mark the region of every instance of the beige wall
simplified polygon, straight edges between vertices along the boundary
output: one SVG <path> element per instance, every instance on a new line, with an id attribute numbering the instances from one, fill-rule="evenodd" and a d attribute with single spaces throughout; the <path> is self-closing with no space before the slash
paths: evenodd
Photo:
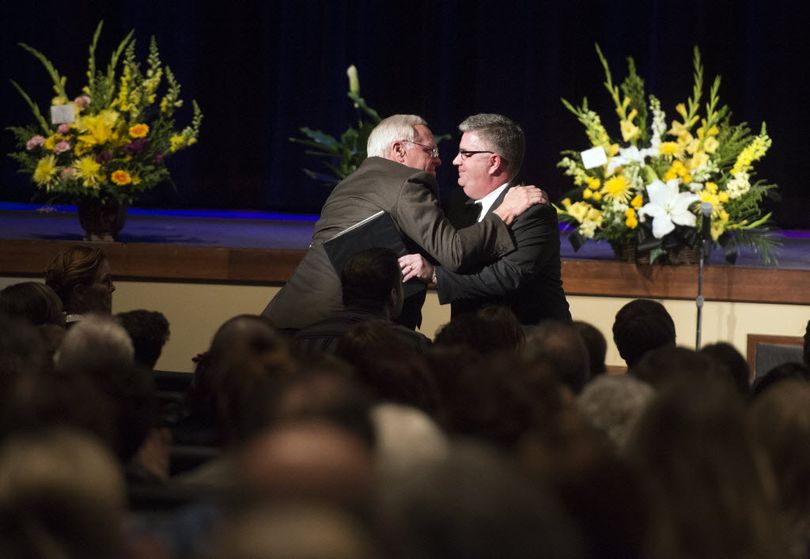
<path id="1" fill-rule="evenodd" d="M 236 314 L 260 312 L 279 287 L 182 283 L 116 281 L 113 312 L 120 312 L 137 309 L 158 310 L 166 315 L 171 325 L 172 335 L 158 364 L 159 369 L 179 371 L 192 371 L 191 357 L 206 349 L 215 331 L 222 322 Z M 704 306 L 702 339 L 704 344 L 722 340 L 729 341 L 745 354 L 748 333 L 798 336 L 803 335 L 805 326 L 810 316 L 810 306 L 790 305 L 771 305 L 748 303 L 726 303 L 707 301 Z M 624 365 L 611 341 L 611 328 L 614 315 L 629 299 L 625 298 L 569 296 L 573 318 L 590 322 L 602 331 L 609 343 L 607 361 L 608 365 Z M 694 301 L 664 300 L 665 305 L 675 320 L 680 345 L 695 347 L 696 310 Z M 435 292 L 430 291 L 425 305 L 422 332 L 431 337 L 438 328 L 449 320 L 449 307 L 439 305 Z M 0 288 L 29 278 L 0 277 Z"/>

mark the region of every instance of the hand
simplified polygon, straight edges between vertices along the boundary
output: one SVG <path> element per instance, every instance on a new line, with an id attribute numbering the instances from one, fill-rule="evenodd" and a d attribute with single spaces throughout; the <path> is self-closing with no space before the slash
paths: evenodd
<path id="1" fill-rule="evenodd" d="M 517 186 L 509 189 L 503 201 L 493 212 L 500 217 L 509 226 L 514 219 L 523 213 L 532 206 L 538 204 L 548 204 L 548 198 L 545 192 L 531 184 L 530 186 Z"/>
<path id="2" fill-rule="evenodd" d="M 414 277 L 426 282 L 430 282 L 433 275 L 434 269 L 433 265 L 429 262 L 420 254 L 409 254 L 399 258 L 399 263 L 403 278 L 403 284 Z"/>

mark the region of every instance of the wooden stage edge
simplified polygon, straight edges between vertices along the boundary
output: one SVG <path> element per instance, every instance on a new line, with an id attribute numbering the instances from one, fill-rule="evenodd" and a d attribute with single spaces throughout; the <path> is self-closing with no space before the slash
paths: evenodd
<path id="1" fill-rule="evenodd" d="M 303 256 L 304 250 L 205 247 L 147 243 L 94 243 L 102 248 L 109 257 L 114 277 L 119 280 L 280 285 L 287 280 Z M 564 259 L 562 267 L 564 287 L 567 295 L 668 299 L 695 299 L 697 290 L 697 266 L 638 266 L 634 264 L 607 260 Z M 731 266 L 706 266 L 704 280 L 704 296 L 706 300 L 719 301 L 810 305 L 810 270 Z M 0 276 L 20 276 L 41 278 L 53 255 L 76 242 L 52 240 L 3 240 L 0 252 Z"/>

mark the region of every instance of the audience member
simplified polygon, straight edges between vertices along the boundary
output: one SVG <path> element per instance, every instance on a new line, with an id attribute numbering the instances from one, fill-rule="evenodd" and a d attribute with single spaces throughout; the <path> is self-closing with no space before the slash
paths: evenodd
<path id="1" fill-rule="evenodd" d="M 700 349 L 699 353 L 706 355 L 716 360 L 727 368 L 731 374 L 734 384 L 742 397 L 747 397 L 750 391 L 753 373 L 745 358 L 733 345 L 725 342 L 718 342 L 718 343 L 707 345 Z"/>
<path id="2" fill-rule="evenodd" d="M 806 366 L 810 369 L 810 320 L 808 320 L 804 337 L 803 356 L 803 361 Z"/>
<path id="3" fill-rule="evenodd" d="M 383 520 L 387 557 L 441 559 L 455 557 L 468 559 L 577 558 L 584 557 L 576 529 L 554 498 L 516 471 L 513 464 L 489 448 L 472 443 L 456 443 L 445 458 L 424 467 L 422 473 L 383 488 L 382 507 L 379 515 Z"/>
<path id="4" fill-rule="evenodd" d="M 658 391 L 670 384 L 687 384 L 697 391 L 705 383 L 709 381 L 723 382 L 734 388 L 734 381 L 726 366 L 722 363 L 704 354 L 683 347 L 663 346 L 648 352 L 630 369 L 629 374 L 647 383 Z"/>
<path id="5" fill-rule="evenodd" d="M 105 367 L 114 369 L 118 367 L 128 366 L 134 364 L 134 349 L 131 339 L 124 328 L 108 315 L 94 314 L 88 314 L 74 327 L 70 328 L 64 337 L 62 343 L 55 356 L 57 367 L 64 370 L 81 370 L 89 367 L 95 371 L 103 371 Z"/>
<path id="6" fill-rule="evenodd" d="M 629 456 L 638 469 L 647 489 L 652 523 L 646 556 L 654 559 L 739 557 L 784 558 L 781 547 L 783 540 L 777 515 L 773 509 L 768 490 L 772 482 L 762 464 L 761 458 L 745 427 L 743 402 L 728 379 L 706 375 L 700 384 L 668 384 L 642 416 L 634 435 L 628 443 Z"/>
<path id="7" fill-rule="evenodd" d="M 375 406 L 370 414 L 375 428 L 377 443 L 375 447 L 375 469 L 381 483 L 397 483 L 411 476 L 419 475 L 425 466 L 442 458 L 446 455 L 448 448 L 447 438 L 435 422 L 422 411 L 412 407 L 389 403 L 383 403 Z"/>
<path id="8" fill-rule="evenodd" d="M 308 503 L 271 505 L 248 511 L 227 520 L 209 556 L 215 559 L 373 559 L 378 558 L 374 543 L 364 526 L 340 508 L 328 505 Z"/>
<path id="9" fill-rule="evenodd" d="M 768 371 L 761 377 L 757 378 L 751 388 L 751 398 L 755 400 L 772 387 L 785 381 L 790 379 L 806 382 L 810 381 L 810 369 L 801 363 L 795 362 L 788 362 L 777 366 Z"/>
<path id="10" fill-rule="evenodd" d="M 164 314 L 158 311 L 134 310 L 117 314 L 116 318 L 127 332 L 133 344 L 134 350 L 134 359 L 136 363 L 148 369 L 153 370 L 170 335 L 169 323 Z"/>
<path id="11" fill-rule="evenodd" d="M 764 451 L 775 477 L 780 510 L 786 517 L 791 533 L 792 557 L 806 558 L 810 549 L 810 386 L 807 382 L 791 379 L 787 379 L 774 386 L 754 401 L 748 411 L 748 421 L 754 439 Z"/>
<path id="12" fill-rule="evenodd" d="M 618 449 L 623 449 L 628 438 L 635 426 L 640 416 L 652 400 L 655 394 L 654 389 L 646 383 L 628 375 L 601 375 L 588 384 L 578 398 L 578 407 L 590 420 L 595 426 L 605 432 Z"/>
<path id="13" fill-rule="evenodd" d="M 607 368 L 605 362 L 607 347 L 606 339 L 599 329 L 587 322 L 576 320 L 571 322 L 584 342 L 588 352 L 591 379 L 606 372 Z"/>
<path id="14" fill-rule="evenodd" d="M 554 371 L 560 383 L 568 388 L 574 394 L 579 394 L 590 378 L 589 359 L 587 348 L 575 328 L 568 322 L 545 320 L 530 330 L 527 337 L 525 353 L 529 359 L 547 363 Z"/>
<path id="15" fill-rule="evenodd" d="M 331 312 L 326 318 L 300 330 L 295 336 L 296 348 L 303 353 L 318 351 L 335 352 L 338 342 L 353 326 L 369 320 L 379 320 L 392 321 L 398 317 L 403 305 L 403 295 L 402 278 L 396 254 L 392 250 L 385 248 L 371 248 L 352 255 L 346 262 L 341 273 L 342 298 L 343 306 L 341 310 Z M 411 329 L 401 326 L 396 328 L 401 336 L 412 339 L 414 344 L 426 347 L 430 342 L 424 335 Z"/>
<path id="16" fill-rule="evenodd" d="M 636 299 L 626 304 L 617 312 L 613 326 L 613 338 L 621 357 L 625 360 L 628 368 L 633 368 L 640 359 L 649 351 L 663 346 L 674 347 L 676 343 L 676 335 L 674 322 L 664 306 L 657 301 L 646 299 Z"/>
<path id="17" fill-rule="evenodd" d="M 355 368 L 357 381 L 378 400 L 411 405 L 432 414 L 436 410 L 438 403 L 438 392 L 419 344 L 415 344 L 413 338 L 402 334 L 402 327 L 383 320 L 369 320 L 356 325 L 341 338 L 335 353 Z"/>
<path id="18" fill-rule="evenodd" d="M 502 351 L 514 351 L 520 348 L 525 343 L 525 335 L 522 327 L 516 316 L 508 307 L 495 305 L 485 307 L 473 313 L 460 313 L 438 331 L 435 340 L 435 344 L 446 347 L 462 346 L 479 354 L 489 354 Z"/>
<path id="19" fill-rule="evenodd" d="M 63 311 L 63 305 L 57 294 L 49 287 L 43 283 L 30 281 L 14 284 L 0 290 L 0 310 L 11 316 L 25 319 L 35 326 L 52 325 L 65 327 L 65 319 Z"/>
<path id="20" fill-rule="evenodd" d="M 112 294 L 115 290 L 108 261 L 101 249 L 80 245 L 70 248 L 56 255 L 48 266 L 45 276 L 45 283 L 56 292 L 62 302 L 68 325 L 81 319 L 82 315 L 89 313 L 110 314 L 112 307 Z"/>
<path id="21" fill-rule="evenodd" d="M 8 558 L 58 558 L 72 559 L 125 557 L 123 530 L 125 499 L 124 487 L 120 469 L 108 452 L 89 436 L 68 430 L 50 430 L 21 434 L 5 440 L 0 447 L 0 556 Z"/>
<path id="22" fill-rule="evenodd" d="M 275 503 L 308 501 L 335 505 L 360 514 L 367 513 L 372 493 L 374 475 L 372 451 L 365 442 L 351 433 L 333 424 L 317 420 L 300 420 L 281 423 L 258 435 L 246 444 L 236 463 L 236 477 L 243 504 Z"/>

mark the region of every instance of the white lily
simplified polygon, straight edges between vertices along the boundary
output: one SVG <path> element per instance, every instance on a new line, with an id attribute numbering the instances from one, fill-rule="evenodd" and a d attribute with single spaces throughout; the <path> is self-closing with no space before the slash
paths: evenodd
<path id="1" fill-rule="evenodd" d="M 619 150 L 619 154 L 610 159 L 607 170 L 607 176 L 612 175 L 616 168 L 626 165 L 633 162 L 643 164 L 646 158 L 657 154 L 657 150 L 651 148 L 647 148 L 640 150 L 635 146 L 631 146 L 627 148 L 622 148 Z"/>
<path id="2" fill-rule="evenodd" d="M 690 205 L 700 199 L 696 194 L 688 192 L 679 192 L 678 185 L 679 179 L 672 179 L 664 183 L 659 179 L 646 186 L 650 201 L 641 208 L 638 213 L 653 218 L 653 234 L 655 238 L 661 238 L 674 230 L 676 224 L 695 228 L 697 218 L 689 210 Z"/>

